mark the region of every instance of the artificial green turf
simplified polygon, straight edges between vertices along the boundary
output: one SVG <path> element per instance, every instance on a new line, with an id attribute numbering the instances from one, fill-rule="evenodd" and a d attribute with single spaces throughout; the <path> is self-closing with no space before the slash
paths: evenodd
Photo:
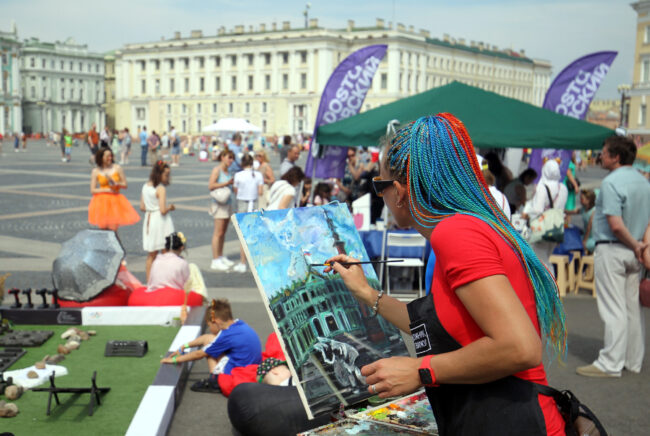
<path id="1" fill-rule="evenodd" d="M 71 352 L 60 364 L 68 369 L 68 375 L 55 378 L 56 387 L 91 387 L 92 371 L 97 371 L 97 387 L 111 387 L 109 392 L 100 396 L 101 404 L 95 407 L 93 416 L 88 416 L 90 399 L 90 394 L 58 394 L 61 404 L 57 406 L 53 398 L 51 416 L 46 416 L 48 393 L 27 391 L 15 402 L 19 409 L 19 414 L 13 418 L 0 418 L 0 432 L 13 432 L 16 436 L 37 435 L 57 436 L 114 435 L 124 435 L 148 386 L 152 383 L 159 368 L 159 362 L 168 349 L 178 331 L 176 327 L 150 326 L 78 326 L 83 330 L 97 330 L 97 335 L 82 343 L 80 348 Z M 30 366 L 47 355 L 56 354 L 57 345 L 66 343 L 59 336 L 71 326 L 17 326 L 13 329 L 54 330 L 54 335 L 40 347 L 24 349 L 28 352 L 8 369 L 13 370 Z M 149 352 L 143 357 L 103 357 L 107 340 L 147 340 Z M 49 381 L 38 387 L 49 387 Z"/>

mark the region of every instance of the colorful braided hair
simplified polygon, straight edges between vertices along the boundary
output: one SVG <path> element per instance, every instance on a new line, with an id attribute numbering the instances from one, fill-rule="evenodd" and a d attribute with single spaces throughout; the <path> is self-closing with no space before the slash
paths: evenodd
<path id="1" fill-rule="evenodd" d="M 426 228 L 432 228 L 443 219 L 459 213 L 476 217 L 487 223 L 509 244 L 524 266 L 533 286 L 539 323 L 544 336 L 556 355 L 566 356 L 566 331 L 563 307 L 559 299 L 557 285 L 548 269 L 542 264 L 528 244 L 513 227 L 490 193 L 479 166 L 471 140 L 463 124 L 454 115 L 443 113 L 436 116 L 422 117 L 400 129 L 390 141 L 385 163 L 390 174 L 407 185 L 410 212 L 418 224 Z"/>

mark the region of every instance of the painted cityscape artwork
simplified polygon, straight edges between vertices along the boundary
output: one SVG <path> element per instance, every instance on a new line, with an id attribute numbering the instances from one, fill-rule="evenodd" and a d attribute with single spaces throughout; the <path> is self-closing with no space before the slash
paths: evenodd
<path id="1" fill-rule="evenodd" d="M 308 414 L 313 417 L 338 409 L 340 404 L 354 404 L 370 396 L 360 370 L 362 366 L 384 357 L 409 354 L 399 331 L 381 317 L 372 317 L 369 309 L 356 301 L 336 274 L 323 274 L 324 267 L 313 267 L 309 264 L 322 263 L 331 256 L 341 253 L 363 260 L 369 260 L 346 204 L 333 203 L 324 206 L 237 214 L 232 218 L 258 286 L 267 305 L 274 327 L 280 338 Z M 379 282 L 372 265 L 362 265 L 372 287 L 379 289 Z"/>

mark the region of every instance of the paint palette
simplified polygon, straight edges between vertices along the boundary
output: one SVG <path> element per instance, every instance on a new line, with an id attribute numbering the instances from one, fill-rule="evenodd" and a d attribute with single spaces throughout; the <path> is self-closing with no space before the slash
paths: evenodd
<path id="1" fill-rule="evenodd" d="M 422 436 L 428 434 L 420 431 L 412 430 L 377 421 L 363 420 L 352 418 L 342 420 L 313 429 L 303 433 L 299 433 L 298 436 L 336 436 L 359 435 L 388 436 L 406 435 L 417 436 Z"/>
<path id="2" fill-rule="evenodd" d="M 438 435 L 437 426 L 431 407 L 426 394 L 423 390 L 414 394 L 374 408 L 353 415 L 353 418 L 387 423 L 420 431 L 425 434 Z"/>

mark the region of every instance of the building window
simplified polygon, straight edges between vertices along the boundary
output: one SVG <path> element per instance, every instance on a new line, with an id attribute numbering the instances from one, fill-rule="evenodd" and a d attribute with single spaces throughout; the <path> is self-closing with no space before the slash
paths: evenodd
<path id="1" fill-rule="evenodd" d="M 267 122 L 266 120 L 262 120 L 262 131 L 265 132 L 267 131 Z"/>
<path id="2" fill-rule="evenodd" d="M 302 64 L 305 64 L 307 61 L 307 51 L 300 51 L 300 60 Z"/>
<path id="3" fill-rule="evenodd" d="M 158 60 L 154 60 L 154 68 L 157 72 L 158 71 L 160 70 L 160 61 Z"/>
<path id="4" fill-rule="evenodd" d="M 140 70 L 141 72 L 145 72 L 146 70 L 146 61 L 142 60 L 143 61 L 139 61 L 140 66 Z"/>
<path id="5" fill-rule="evenodd" d="M 89 64 L 91 63 L 87 64 L 87 72 L 91 73 L 90 72 L 92 71 L 91 67 L 92 68 L 91 64 Z"/>
<path id="6" fill-rule="evenodd" d="M 217 105 L 218 104 L 214 103 L 212 105 L 212 112 L 215 113 L 217 112 Z"/>
<path id="7" fill-rule="evenodd" d="M 155 93 L 158 94 L 160 93 L 160 79 L 155 79 Z"/>
<path id="8" fill-rule="evenodd" d="M 216 56 L 215 59 L 215 67 L 220 67 L 221 65 L 221 58 L 220 56 Z"/>
<path id="9" fill-rule="evenodd" d="M 61 100 L 65 100 L 65 88 L 61 88 Z"/>
<path id="10" fill-rule="evenodd" d="M 175 93 L 175 85 L 174 80 L 172 77 L 170 80 L 170 93 Z"/>
<path id="11" fill-rule="evenodd" d="M 246 102 L 245 105 L 245 113 L 250 113 L 250 103 Z"/>
<path id="12" fill-rule="evenodd" d="M 237 63 L 237 59 L 236 55 L 232 55 L 230 56 L 231 58 L 231 65 L 232 67 L 236 67 Z"/>
<path id="13" fill-rule="evenodd" d="M 146 92 L 146 80 L 141 80 L 141 94 L 145 94 Z"/>
<path id="14" fill-rule="evenodd" d="M 252 54 L 248 54 L 246 55 L 247 59 L 248 66 L 253 66 L 253 56 Z"/>
<path id="15" fill-rule="evenodd" d="M 169 59 L 169 68 L 170 70 L 174 70 L 175 65 L 174 60 L 175 59 Z"/>
<path id="16" fill-rule="evenodd" d="M 83 101 L 83 93 L 84 89 L 82 87 L 79 92 L 80 96 L 80 101 Z M 45 88 L 43 88 L 43 95 L 45 98 Z"/>
<path id="17" fill-rule="evenodd" d="M 64 68 L 64 61 L 60 61 L 60 69 L 63 70 Z"/>
<path id="18" fill-rule="evenodd" d="M 98 64 L 95 65 L 96 73 L 99 73 L 100 71 L 100 65 Z"/>
<path id="19" fill-rule="evenodd" d="M 307 74 L 305 73 L 301 73 L 300 75 L 300 79 L 301 89 L 306 89 L 307 87 Z"/>
<path id="20" fill-rule="evenodd" d="M 35 67 L 35 59 L 34 57 L 30 57 L 30 67 Z"/>
<path id="21" fill-rule="evenodd" d="M 289 53 L 287 52 L 282 52 L 284 53 L 280 53 L 282 59 L 282 63 L 286 65 L 289 61 Z"/>
<path id="22" fill-rule="evenodd" d="M 182 114 L 186 114 L 187 112 L 187 106 L 186 104 L 182 104 L 181 106 L 181 110 Z"/>
<path id="23" fill-rule="evenodd" d="M 261 109 L 262 113 L 266 113 L 267 111 L 267 104 L 266 102 L 262 102 Z"/>
<path id="24" fill-rule="evenodd" d="M 187 93 L 189 92 L 189 78 L 185 78 L 184 81 L 184 92 Z"/>
<path id="25" fill-rule="evenodd" d="M 172 108 L 171 104 L 167 104 L 167 114 L 171 114 L 172 110 Z"/>
<path id="26" fill-rule="evenodd" d="M 289 85 L 288 78 L 288 74 L 283 74 L 282 77 L 282 86 L 284 90 L 288 89 Z"/>
<path id="27" fill-rule="evenodd" d="M 35 86 L 31 86 L 30 89 L 31 94 L 31 98 L 36 98 L 36 93 Z"/>
<path id="28" fill-rule="evenodd" d="M 221 89 L 220 77 L 216 77 L 215 80 L 215 91 L 220 91 Z"/>
<path id="29" fill-rule="evenodd" d="M 266 90 L 270 90 L 271 88 L 271 78 L 270 74 L 266 74 L 265 77 L 265 88 Z"/>
<path id="30" fill-rule="evenodd" d="M 236 91 L 237 87 L 237 78 L 236 76 L 232 76 L 231 79 L 231 89 L 232 91 Z"/>
<path id="31" fill-rule="evenodd" d="M 646 26 L 645 28 L 644 35 L 644 43 L 650 43 L 650 26 Z"/>
<path id="32" fill-rule="evenodd" d="M 197 120 L 197 131 L 200 132 L 202 131 L 202 124 L 201 120 Z"/>
<path id="33" fill-rule="evenodd" d="M 69 70 L 72 71 L 73 71 L 73 61 L 70 61 L 69 64 Z"/>
<path id="34" fill-rule="evenodd" d="M 650 59 L 646 60 L 643 60 L 641 66 L 641 75 L 640 73 L 641 81 L 642 83 L 646 83 L 650 81 Z"/>
<path id="35" fill-rule="evenodd" d="M 80 61 L 79 64 L 79 71 L 81 72 L 83 71 L 82 67 L 82 63 Z"/>
<path id="36" fill-rule="evenodd" d="M 197 114 L 201 114 L 202 108 L 202 107 L 201 103 L 197 103 L 196 108 L 196 110 Z"/>
<path id="37" fill-rule="evenodd" d="M 46 59 L 42 59 L 42 68 L 45 69 L 46 67 Z"/>
<path id="38" fill-rule="evenodd" d="M 48 88 L 44 87 L 42 89 L 42 98 L 45 99 L 47 98 L 47 89 Z"/>
<path id="39" fill-rule="evenodd" d="M 646 122 L 646 104 L 641 104 L 639 108 L 639 112 L 638 123 L 639 126 L 645 126 Z"/>
<path id="40" fill-rule="evenodd" d="M 265 53 L 263 54 L 264 60 L 265 65 L 270 65 L 271 61 L 271 54 L 269 53 Z"/>
<path id="41" fill-rule="evenodd" d="M 136 119 L 139 120 L 144 120 L 145 118 L 145 109 L 143 108 L 136 108 Z"/>
<path id="42" fill-rule="evenodd" d="M 202 69 L 204 68 L 205 60 L 205 58 L 203 57 L 199 57 L 198 60 L 199 68 Z"/>
<path id="43" fill-rule="evenodd" d="M 253 75 L 249 75 L 248 78 L 248 90 L 253 90 L 254 86 L 253 86 L 254 84 L 253 79 Z"/>
<path id="44" fill-rule="evenodd" d="M 182 130 L 180 131 L 185 132 L 186 130 L 186 122 L 184 119 L 182 122 Z"/>
<path id="45" fill-rule="evenodd" d="M 184 69 L 186 70 L 189 69 L 189 58 L 183 58 L 182 60 Z"/>
<path id="46" fill-rule="evenodd" d="M 381 84 L 381 88 L 382 90 L 386 90 L 387 88 L 387 73 L 381 73 L 380 79 Z"/>
<path id="47" fill-rule="evenodd" d="M 199 90 L 200 92 L 204 92 L 205 90 L 205 80 L 202 76 L 200 79 L 199 77 Z"/>
<path id="48" fill-rule="evenodd" d="M 231 113 L 231 115 L 234 111 L 234 107 L 233 103 L 229 103 L 228 105 L 229 109 L 229 113 Z"/>

